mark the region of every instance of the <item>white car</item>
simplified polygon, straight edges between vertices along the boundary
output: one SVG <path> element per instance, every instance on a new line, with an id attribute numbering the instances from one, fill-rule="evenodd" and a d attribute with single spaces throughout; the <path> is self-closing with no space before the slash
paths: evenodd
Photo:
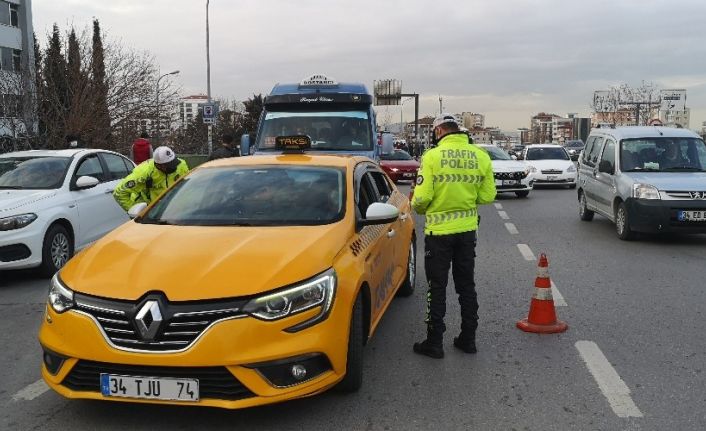
<path id="1" fill-rule="evenodd" d="M 577 183 L 577 169 L 575 165 L 571 160 L 569 155 L 564 147 L 554 144 L 534 144 L 526 147 L 523 153 L 523 159 L 531 166 L 536 169 L 534 176 L 535 185 L 564 185 L 570 188 L 575 188 Z"/>
<path id="2" fill-rule="evenodd" d="M 533 188 L 534 180 L 534 170 L 526 162 L 513 160 L 511 156 L 499 147 L 492 145 L 477 145 L 487 151 L 490 157 L 495 179 L 497 193 L 506 192 L 514 192 L 519 197 L 527 197 Z"/>
<path id="3" fill-rule="evenodd" d="M 125 211 L 115 202 L 112 193 L 117 183 L 135 167 L 134 162 L 119 154 L 103 150 L 74 149 L 70 150 L 37 150 L 0 154 L 0 270 L 39 267 L 43 274 L 52 275 L 68 261 L 76 250 L 82 249 L 129 219 Z"/>

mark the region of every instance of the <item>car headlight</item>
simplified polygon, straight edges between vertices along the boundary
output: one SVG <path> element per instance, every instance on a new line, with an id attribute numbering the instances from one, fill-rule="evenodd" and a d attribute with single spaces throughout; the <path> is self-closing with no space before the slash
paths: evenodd
<path id="1" fill-rule="evenodd" d="M 530 173 L 535 173 L 537 172 L 537 168 L 531 165 L 529 165 L 528 168 Z"/>
<path id="2" fill-rule="evenodd" d="M 336 287 L 336 273 L 332 268 L 304 283 L 252 299 L 244 306 L 243 311 L 256 318 L 269 321 L 278 320 L 320 306 L 319 314 L 310 319 L 287 329 L 286 332 L 296 332 L 324 320 L 328 315 L 332 305 Z"/>
<path id="3" fill-rule="evenodd" d="M 393 172 L 397 172 L 400 170 L 397 168 L 391 168 L 391 171 Z"/>
<path id="4" fill-rule="evenodd" d="M 37 215 L 33 213 L 28 213 L 9 217 L 0 218 L 0 231 L 6 231 L 23 228 L 31 223 L 37 219 Z"/>
<path id="5" fill-rule="evenodd" d="M 576 172 L 576 168 L 573 164 L 568 168 L 566 170 L 567 173 L 571 173 Z"/>
<path id="6" fill-rule="evenodd" d="M 657 188 L 651 185 L 638 183 L 633 185 L 633 197 L 639 199 L 661 199 L 659 192 Z"/>
<path id="7" fill-rule="evenodd" d="M 62 313 L 70 309 L 74 306 L 74 296 L 73 291 L 63 284 L 57 272 L 51 279 L 48 297 L 48 301 L 52 308 L 58 313 Z"/>

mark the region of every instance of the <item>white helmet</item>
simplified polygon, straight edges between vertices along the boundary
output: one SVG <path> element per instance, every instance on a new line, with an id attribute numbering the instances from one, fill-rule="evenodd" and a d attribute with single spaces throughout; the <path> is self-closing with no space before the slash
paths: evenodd
<path id="1" fill-rule="evenodd" d="M 153 155 L 154 162 L 158 164 L 166 164 L 175 160 L 176 156 L 174 152 L 169 147 L 165 146 L 160 146 L 154 150 Z"/>
<path id="2" fill-rule="evenodd" d="M 442 113 L 434 119 L 433 124 L 433 129 L 434 129 L 440 125 L 446 123 L 454 123 L 458 125 L 457 121 L 453 114 L 447 113 Z"/>

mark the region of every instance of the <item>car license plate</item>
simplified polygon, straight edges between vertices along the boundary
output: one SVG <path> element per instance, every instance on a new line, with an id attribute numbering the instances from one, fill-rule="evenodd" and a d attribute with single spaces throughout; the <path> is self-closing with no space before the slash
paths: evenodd
<path id="1" fill-rule="evenodd" d="M 503 180 L 502 183 L 502 185 L 515 185 L 519 182 L 516 180 Z"/>
<path id="2" fill-rule="evenodd" d="M 557 176 L 555 175 L 548 175 L 546 178 L 547 181 L 555 181 L 557 180 Z"/>
<path id="3" fill-rule="evenodd" d="M 120 397 L 165 400 L 190 401 L 199 401 L 199 381 L 195 379 L 167 378 L 163 377 L 143 377 L 116 375 L 101 373 L 100 378 L 102 396 L 111 397 L 109 396 Z"/>
<path id="4" fill-rule="evenodd" d="M 697 211 L 678 211 L 678 221 L 694 221 L 701 222 L 706 221 L 706 211 L 701 211 L 695 210 Z"/>
<path id="5" fill-rule="evenodd" d="M 403 173 L 403 177 L 408 178 L 410 178 L 414 176 L 414 173 Z"/>

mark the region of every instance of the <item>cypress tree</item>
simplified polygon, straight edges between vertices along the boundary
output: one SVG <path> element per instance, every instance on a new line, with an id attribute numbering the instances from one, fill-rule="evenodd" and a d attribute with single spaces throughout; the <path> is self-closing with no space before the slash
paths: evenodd
<path id="1" fill-rule="evenodd" d="M 65 126 L 64 122 L 68 108 L 69 101 L 67 79 L 66 81 L 67 70 L 66 61 L 62 53 L 62 45 L 58 25 L 54 24 L 52 33 L 49 38 L 49 42 L 44 59 L 43 75 L 46 82 L 44 98 L 47 104 L 47 111 L 45 116 L 47 135 L 47 142 L 50 148 L 62 148 L 64 143 L 65 131 Z"/>
<path id="2" fill-rule="evenodd" d="M 45 112 L 47 112 L 47 108 L 44 95 L 46 91 L 43 76 L 42 60 L 43 58 L 42 51 L 40 47 L 35 33 L 33 33 L 34 57 L 34 81 L 36 98 L 37 120 L 37 132 L 41 135 L 46 132 Z"/>
<path id="3" fill-rule="evenodd" d="M 91 66 L 93 94 L 95 98 L 96 120 L 96 132 L 93 137 L 94 140 L 93 145 L 97 147 L 107 148 L 110 134 L 110 129 L 111 125 L 108 107 L 108 86 L 106 80 L 106 75 L 104 59 L 104 50 L 101 37 L 99 21 L 94 18 L 93 25 L 92 52 L 92 59 Z"/>

